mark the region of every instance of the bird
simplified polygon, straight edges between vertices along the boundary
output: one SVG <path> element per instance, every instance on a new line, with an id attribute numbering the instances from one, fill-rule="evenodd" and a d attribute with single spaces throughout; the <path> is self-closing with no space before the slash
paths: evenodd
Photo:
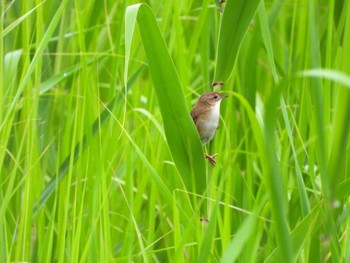
<path id="1" fill-rule="evenodd" d="M 228 95 L 217 93 L 219 92 L 206 92 L 200 96 L 197 102 L 191 111 L 190 114 L 193 120 L 199 134 L 202 144 L 205 145 L 212 140 L 214 136 L 216 131 L 219 127 L 220 109 L 220 105 L 222 100 L 228 96 Z M 212 155 L 206 154 L 204 155 L 211 163 L 214 167 L 216 165 L 216 161 L 214 158 L 218 155 L 217 153 Z"/>

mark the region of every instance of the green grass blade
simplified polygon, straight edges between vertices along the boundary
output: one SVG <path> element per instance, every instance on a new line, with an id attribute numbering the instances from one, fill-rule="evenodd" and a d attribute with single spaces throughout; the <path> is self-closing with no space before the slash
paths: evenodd
<path id="1" fill-rule="evenodd" d="M 301 169 L 298 162 L 296 150 L 294 144 L 292 130 L 287 112 L 286 104 L 284 99 L 285 98 L 281 97 L 280 102 L 281 109 L 284 120 L 286 127 L 292 151 L 295 165 L 296 178 L 298 183 L 298 188 L 300 199 L 301 209 L 304 217 L 308 214 L 310 210 L 310 206 L 308 198 L 304 181 L 302 176 Z M 265 46 L 271 68 L 272 74 L 276 86 L 279 82 L 275 61 L 274 57 L 272 44 L 271 37 L 264 1 L 261 1 L 258 10 L 260 24 L 263 41 Z"/>
<path id="2" fill-rule="evenodd" d="M 317 130 L 319 141 L 317 145 L 317 153 L 319 161 L 320 171 L 322 183 L 323 193 L 326 200 L 329 200 L 330 196 L 329 179 L 329 173 L 327 164 L 328 148 L 328 138 L 326 138 L 325 133 L 324 106 L 323 108 L 324 95 L 322 91 L 323 89 L 323 84 L 321 80 L 317 78 L 314 78 L 310 81 L 312 89 L 312 97 L 315 107 L 315 111 Z M 309 25 L 310 43 L 310 64 L 311 68 L 320 68 L 321 66 L 320 50 L 319 43 L 317 43 L 318 38 L 319 39 L 317 27 L 316 10 L 317 5 L 316 0 L 312 0 L 308 2 L 309 14 L 308 20 Z"/>
<path id="3" fill-rule="evenodd" d="M 82 64 L 78 64 L 61 71 L 62 72 L 47 79 L 41 83 L 40 91 L 40 95 L 41 95 L 47 92 L 54 86 L 76 73 L 82 68 Z M 100 59 L 100 56 L 96 56 L 96 57 L 89 59 L 86 61 L 86 65 L 92 64 Z"/>
<path id="4" fill-rule="evenodd" d="M 52 194 L 56 187 L 64 177 L 68 171 L 71 160 L 73 157 L 73 164 L 77 161 L 79 157 L 79 153 L 81 153 L 87 148 L 88 144 L 87 145 L 88 139 L 88 132 L 83 137 L 81 141 L 76 144 L 74 148 L 74 156 L 68 155 L 60 166 L 57 174 L 53 175 L 51 180 L 42 192 L 40 196 L 40 200 L 36 203 L 35 203 L 33 215 L 35 217 L 38 213 L 40 209 L 45 205 L 49 198 Z M 113 108 L 116 98 L 113 98 L 106 107 L 101 113 L 99 117 L 95 120 L 91 128 L 91 131 L 93 135 L 97 134 L 101 125 L 105 123 L 110 117 L 109 109 Z M 144 68 L 142 65 L 129 79 L 128 86 L 132 86 L 132 85 Z M 120 104 L 122 98 L 117 102 Z"/>
<path id="5" fill-rule="evenodd" d="M 219 38 L 217 49 L 217 57 L 214 78 L 214 82 L 226 82 L 231 76 L 242 41 L 253 18 L 260 2 L 260 0 L 252 0 L 248 1 L 244 0 L 236 0 L 234 1 L 227 1 L 220 27 Z"/>
<path id="6" fill-rule="evenodd" d="M 46 0 L 44 0 L 36 6 L 30 10 L 25 14 L 20 17 L 14 21 L 9 25 L 1 32 L 0 33 L 0 38 L 2 38 L 6 36 L 8 34 L 15 28 L 19 25 L 27 18 L 35 12 L 40 6 L 46 2 Z"/>
<path id="7" fill-rule="evenodd" d="M 339 71 L 327 69 L 312 69 L 301 72 L 299 75 L 306 77 L 319 78 L 327 79 L 343 85 L 345 88 L 340 89 L 337 99 L 335 117 L 334 123 L 332 129 L 333 133 L 331 151 L 329 160 L 329 164 L 331 183 L 332 184 L 331 189 L 335 189 L 338 187 L 339 183 L 346 179 L 347 175 L 345 168 L 346 153 L 348 145 L 348 137 L 350 130 L 350 121 L 349 123 L 350 115 L 350 76 Z M 334 191 L 334 194 L 338 197 L 344 194 L 340 191 Z"/>
<path id="8" fill-rule="evenodd" d="M 350 15 L 350 0 L 269 1 L 265 0 L 143 1 L 139 2 L 107 0 L 97 1 L 0 0 L 0 189 L 0 262 L 9 262 L 294 262 L 350 262 L 350 239 L 348 234 L 350 183 Z M 213 168 L 203 157 L 203 150 L 189 113 L 190 106 L 197 100 L 196 95 L 208 90 L 212 81 L 224 81 L 224 91 L 232 96 L 221 105 L 220 129 L 216 133 L 215 145 L 208 149 L 210 153 L 219 152 L 218 164 Z"/>
<path id="9" fill-rule="evenodd" d="M 61 2 L 61 3 L 50 23 L 47 30 L 44 35 L 42 40 L 39 44 L 31 62 L 21 82 L 6 114 L 0 125 L 0 130 L 2 130 L 7 121 L 13 114 L 14 109 L 20 98 L 25 87 L 30 80 L 31 76 L 35 69 L 37 64 L 40 60 L 45 49 L 52 35 L 53 34 L 60 19 L 63 11 L 65 7 L 69 0 L 65 0 Z"/>
<path id="10" fill-rule="evenodd" d="M 260 125 L 256 115 L 254 111 L 249 103 L 241 94 L 237 93 L 232 93 L 233 96 L 238 99 L 241 104 L 242 104 L 244 109 L 246 110 L 250 123 L 255 141 L 256 144 L 259 152 L 260 162 L 261 162 L 262 170 L 267 173 L 268 172 L 267 157 L 264 153 L 266 152 L 265 148 L 263 132 L 261 125 Z"/>
<path id="11" fill-rule="evenodd" d="M 265 130 L 265 137 L 267 164 L 269 167 L 269 171 L 266 175 L 265 181 L 271 195 L 271 206 L 272 214 L 276 223 L 276 234 L 278 242 L 280 243 L 285 262 L 293 262 L 295 255 L 293 252 L 292 242 L 291 242 L 287 217 L 287 211 L 285 203 L 285 195 L 284 191 L 285 187 L 282 180 L 282 176 L 280 164 L 280 161 L 277 156 L 276 146 L 275 129 L 277 113 L 277 107 L 280 101 L 281 90 L 277 89 L 272 95 L 267 103 L 264 120 Z"/>
<path id="12" fill-rule="evenodd" d="M 170 191 L 168 186 L 167 186 L 159 175 L 142 152 L 142 150 L 138 147 L 136 143 L 115 116 L 113 116 L 114 119 L 123 130 L 123 131 L 126 135 L 129 141 L 130 141 L 139 157 L 140 157 L 143 163 L 154 180 L 156 184 L 170 203 L 172 202 L 172 195 Z M 109 107 L 105 108 L 108 110 L 110 114 L 112 114 L 108 108 Z"/>
<path id="13" fill-rule="evenodd" d="M 23 51 L 20 49 L 21 50 L 17 50 L 7 53 L 4 58 L 4 77 L 5 75 L 4 84 L 8 90 L 11 90 L 11 87 L 14 85 L 16 76 L 17 76 L 18 66 L 20 59 L 22 55 Z"/>
<path id="14" fill-rule="evenodd" d="M 238 230 L 235 236 L 223 254 L 221 260 L 222 263 L 236 262 L 244 247 L 252 235 L 253 235 L 256 228 L 257 222 L 259 218 L 258 217 L 259 214 L 266 202 L 266 198 L 263 198 L 261 203 L 254 212 L 253 215 L 250 215 L 241 226 Z"/>
<path id="15" fill-rule="evenodd" d="M 149 6 L 145 4 L 129 6 L 126 11 L 125 35 L 126 67 L 129 63 L 130 48 L 132 40 L 132 35 L 137 21 L 140 33 L 145 52 L 147 57 L 149 69 L 153 82 L 163 120 L 165 133 L 170 151 L 177 168 L 187 189 L 192 190 L 196 189 L 197 193 L 202 193 L 205 189 L 205 166 L 202 147 L 195 127 L 188 110 L 182 88 L 174 65 L 153 13 Z"/>
<path id="16" fill-rule="evenodd" d="M 319 213 L 319 207 L 315 207 L 312 212 L 311 212 L 295 227 L 291 233 L 291 238 L 293 245 L 296 254 L 299 254 L 303 247 L 305 243 L 305 241 L 310 239 L 313 234 L 315 229 L 316 229 L 320 226 Z M 266 260 L 265 263 L 281 262 L 285 262 L 285 258 L 281 250 L 281 246 L 278 246 L 269 256 Z"/>
<path id="17" fill-rule="evenodd" d="M 1 90 L 0 101 L 5 107 L 1 106 L 0 113 L 0 120 L 2 120 L 5 113 L 4 108 L 11 102 L 9 98 L 16 92 L 16 86 L 17 82 L 16 79 L 18 72 L 18 67 L 23 51 L 21 50 L 16 50 L 6 54 L 4 57 L 4 75 L 5 75 L 3 84 L 6 89 Z M 6 128 L 0 131 L 0 135 L 1 135 L 0 139 L 1 145 L 7 145 L 10 134 L 11 128 L 12 127 L 8 126 Z M 5 154 L 5 149 L 1 147 L 0 152 L 0 163 L 3 163 L 3 159 Z"/>
<path id="18" fill-rule="evenodd" d="M 318 68 L 320 69 L 312 69 L 303 71 L 299 73 L 299 76 L 328 79 L 336 82 L 343 85 L 347 88 L 350 89 L 350 76 L 342 72 L 336 70 L 328 69 L 324 69 Z"/>
<path id="19" fill-rule="evenodd" d="M 211 249 L 213 242 L 215 242 L 214 238 L 215 236 L 217 226 L 217 222 L 219 215 L 219 210 L 220 204 L 219 200 L 221 199 L 221 193 L 217 196 L 217 200 L 214 205 L 209 221 L 208 226 L 205 232 L 201 245 L 198 258 L 198 262 L 205 262 L 210 256 Z"/>

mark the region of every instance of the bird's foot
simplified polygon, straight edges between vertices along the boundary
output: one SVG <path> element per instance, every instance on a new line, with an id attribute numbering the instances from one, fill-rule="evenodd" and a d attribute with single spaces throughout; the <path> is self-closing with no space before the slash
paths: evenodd
<path id="1" fill-rule="evenodd" d="M 214 158 L 219 155 L 216 153 L 212 155 L 205 154 L 204 157 L 208 159 L 211 163 L 214 167 L 216 164 L 216 160 Z"/>

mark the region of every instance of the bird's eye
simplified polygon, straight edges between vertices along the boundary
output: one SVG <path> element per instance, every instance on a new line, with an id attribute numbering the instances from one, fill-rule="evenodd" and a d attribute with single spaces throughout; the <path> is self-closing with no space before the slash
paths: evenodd
<path id="1" fill-rule="evenodd" d="M 215 94 L 214 99 L 217 99 L 219 97 L 216 95 Z"/>

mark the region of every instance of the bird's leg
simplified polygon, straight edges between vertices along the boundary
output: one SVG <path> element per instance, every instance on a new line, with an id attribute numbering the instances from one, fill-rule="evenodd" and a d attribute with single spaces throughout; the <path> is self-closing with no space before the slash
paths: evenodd
<path id="1" fill-rule="evenodd" d="M 212 155 L 205 154 L 204 157 L 208 159 L 211 163 L 214 167 L 216 164 L 216 160 L 214 158 L 219 155 L 216 153 Z"/>

